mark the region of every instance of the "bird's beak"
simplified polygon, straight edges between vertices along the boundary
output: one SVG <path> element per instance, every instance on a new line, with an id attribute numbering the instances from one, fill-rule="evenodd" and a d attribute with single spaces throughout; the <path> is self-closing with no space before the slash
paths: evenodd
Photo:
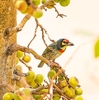
<path id="1" fill-rule="evenodd" d="M 74 46 L 74 44 L 70 42 L 69 43 L 68 41 L 67 46 Z"/>

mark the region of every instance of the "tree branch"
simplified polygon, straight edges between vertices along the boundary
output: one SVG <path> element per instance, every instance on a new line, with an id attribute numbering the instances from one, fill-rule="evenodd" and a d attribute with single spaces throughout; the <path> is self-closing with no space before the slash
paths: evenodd
<path id="1" fill-rule="evenodd" d="M 63 94 L 63 93 L 53 82 L 53 85 L 60 94 L 64 97 L 69 100 L 70 100 L 72 99 Z"/>
<path id="2" fill-rule="evenodd" d="M 19 50 L 20 50 L 27 53 L 31 53 L 36 59 L 41 60 L 45 63 L 50 67 L 54 68 L 55 67 L 61 70 L 62 71 L 60 71 L 56 74 L 59 75 L 61 73 L 65 74 L 63 75 L 66 76 L 65 73 L 64 69 L 57 63 L 53 62 L 51 62 L 42 56 L 38 55 L 33 49 L 22 46 L 21 46 L 17 44 L 13 44 L 9 46 L 6 52 L 6 55 L 13 55 L 11 54 Z M 55 77 L 56 77 L 56 76 L 55 75 Z"/>
<path id="3" fill-rule="evenodd" d="M 33 49 L 22 46 L 21 46 L 17 44 L 13 44 L 9 46 L 6 52 L 7 55 L 12 55 L 12 53 L 17 52 L 15 51 L 20 50 L 27 53 L 31 53 L 36 59 L 44 61 L 48 66 L 50 63 L 48 60 L 41 56 L 36 53 Z"/>
<path id="4" fill-rule="evenodd" d="M 4 38 L 10 36 L 11 36 L 15 33 L 21 31 L 24 26 L 28 20 L 29 20 L 31 16 L 28 14 L 26 15 L 25 16 L 20 23 L 20 24 L 15 27 L 9 28 L 6 29 L 4 33 Z"/>
<path id="5" fill-rule="evenodd" d="M 55 10 L 55 11 L 57 14 L 56 18 L 61 17 L 61 18 L 66 17 L 68 17 L 66 15 L 62 14 L 60 14 L 55 6 L 53 7 Z"/>

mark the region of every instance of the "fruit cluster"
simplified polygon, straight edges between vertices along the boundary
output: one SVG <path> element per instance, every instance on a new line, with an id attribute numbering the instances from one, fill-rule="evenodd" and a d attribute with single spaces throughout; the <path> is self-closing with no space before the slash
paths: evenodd
<path id="1" fill-rule="evenodd" d="M 33 100 L 31 99 L 36 100 L 46 100 L 43 98 L 45 98 L 50 94 L 50 90 L 49 85 L 50 87 L 51 83 L 50 84 L 44 81 L 44 76 L 41 74 L 37 74 L 32 70 L 29 69 L 29 71 L 25 73 L 24 72 L 24 76 L 20 76 L 21 75 L 23 74 L 22 67 L 21 65 L 18 65 L 18 63 L 20 60 L 20 59 L 26 63 L 28 63 L 32 60 L 31 59 L 30 55 L 23 52 L 19 50 L 16 53 L 16 65 L 15 69 L 16 75 L 18 75 L 22 78 L 20 80 L 16 80 L 16 87 L 15 91 L 11 92 L 8 92 L 4 94 L 3 99 L 4 100 Z M 74 76 L 69 78 L 65 75 L 62 73 L 58 75 L 57 72 L 61 69 L 55 68 L 51 68 L 48 72 L 47 76 L 49 80 L 53 80 L 53 84 L 55 84 L 55 87 L 54 85 L 52 90 L 53 92 L 53 100 L 60 100 L 64 97 L 67 100 L 83 100 L 82 94 L 83 92 L 82 88 L 80 87 L 78 79 L 75 77 Z M 57 89 L 58 87 L 58 91 Z"/>
<path id="2" fill-rule="evenodd" d="M 4 100 L 32 100 L 32 99 L 35 100 L 46 100 L 43 98 L 46 98 L 48 94 L 49 95 L 50 91 L 49 93 L 50 89 L 49 91 L 50 87 L 49 89 L 50 84 L 44 81 L 44 76 L 41 74 L 36 74 L 34 71 L 30 70 L 26 73 L 25 72 L 25 76 L 20 77 L 22 78 L 23 77 L 25 82 L 28 84 L 28 87 L 24 87 L 22 81 L 20 84 L 20 81 L 16 81 L 16 90 L 13 92 L 8 92 L 4 94 L 3 99 Z M 83 100 L 82 95 L 83 91 L 79 84 L 79 82 L 77 78 L 73 76 L 73 77 L 68 78 L 68 77 L 61 74 L 57 75 L 58 68 L 51 68 L 47 75 L 47 76 L 49 80 L 52 79 L 54 84 L 57 86 L 55 88 L 53 85 L 53 100 L 61 100 L 64 96 L 66 100 Z M 20 58 L 24 59 L 24 54 L 23 52 L 18 50 L 17 53 L 17 59 Z M 23 73 L 22 70 L 22 66 L 18 65 L 16 65 L 16 69 L 17 73 L 19 70 L 22 74 Z M 27 62 L 31 60 L 25 60 Z M 58 91 L 57 89 L 58 87 Z M 60 89 L 60 93 L 59 91 Z M 63 94 L 65 95 L 62 95 Z"/>
<path id="3" fill-rule="evenodd" d="M 16 7 L 21 13 L 25 14 L 29 14 L 35 18 L 39 18 L 42 17 L 43 13 L 41 5 L 42 6 L 45 8 L 45 7 L 49 9 L 53 8 L 55 4 L 56 5 L 58 3 L 62 6 L 64 7 L 69 5 L 70 1 L 71 0 L 32 0 L 32 5 L 30 1 L 29 3 L 29 0 L 16 0 L 15 7 L 16 5 Z"/>
<path id="4" fill-rule="evenodd" d="M 26 74 L 25 72 L 25 76 L 20 77 L 23 78 L 23 82 L 20 82 L 18 79 L 16 82 L 16 90 L 13 92 L 8 92 L 4 94 L 3 99 L 4 100 L 27 100 L 25 99 L 30 100 L 32 100 L 32 98 L 35 98 L 33 100 L 36 99 L 34 100 L 39 100 L 37 99 L 41 98 L 41 95 L 35 95 L 31 93 L 31 90 L 37 88 L 42 85 L 42 84 L 44 80 L 44 78 L 42 74 L 37 74 L 37 75 L 31 70 L 29 70 Z M 15 69 L 16 73 L 23 73 L 22 68 L 22 66 L 17 64 L 19 63 L 19 59 L 23 60 L 26 64 L 27 63 L 30 62 L 31 58 L 30 55 L 24 54 L 25 53 L 19 50 L 16 52 L 16 65 Z M 40 92 L 44 92 L 48 91 L 48 89 L 41 89 Z M 28 87 L 29 88 L 25 88 L 23 84 L 29 84 L 27 85 Z"/>
<path id="5" fill-rule="evenodd" d="M 20 58 L 21 59 L 25 62 L 28 63 L 32 60 L 31 59 L 30 55 L 26 54 L 23 52 L 19 50 L 18 50 L 16 54 L 16 66 L 18 63 Z"/>
<path id="6" fill-rule="evenodd" d="M 80 87 L 78 79 L 75 77 L 74 76 L 69 78 L 67 76 L 66 78 L 60 75 L 58 75 L 57 80 L 55 83 L 60 90 L 61 90 L 63 94 L 70 98 L 74 100 L 83 100 L 82 96 L 81 96 L 83 92 L 82 88 Z M 50 78 L 52 78 L 56 75 L 56 71 L 52 69 L 52 71 L 51 69 L 48 73 L 48 77 Z M 61 95 L 56 92 L 55 94 L 54 92 L 53 100 L 60 100 L 61 96 Z"/>

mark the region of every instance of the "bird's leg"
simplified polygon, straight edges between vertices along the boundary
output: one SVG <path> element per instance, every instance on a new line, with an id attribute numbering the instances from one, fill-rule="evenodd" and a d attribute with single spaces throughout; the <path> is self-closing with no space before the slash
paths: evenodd
<path id="1" fill-rule="evenodd" d="M 48 66 L 53 69 L 55 68 L 55 69 L 59 68 L 60 69 L 61 68 L 59 64 L 60 63 L 55 62 L 54 63 L 55 59 L 53 60 L 49 60 Z M 55 66 L 53 66 L 53 64 L 57 65 L 57 67 Z"/>
<path id="2" fill-rule="evenodd" d="M 49 60 L 48 66 L 51 67 L 53 65 L 53 61 L 51 60 Z"/>

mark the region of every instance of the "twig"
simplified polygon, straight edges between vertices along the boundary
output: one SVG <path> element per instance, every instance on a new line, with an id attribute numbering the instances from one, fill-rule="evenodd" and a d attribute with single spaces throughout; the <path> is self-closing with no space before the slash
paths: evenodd
<path id="1" fill-rule="evenodd" d="M 56 43 L 56 41 L 52 39 L 51 39 L 45 28 L 41 25 L 37 19 L 35 19 L 36 25 L 34 35 L 30 42 L 28 43 L 27 47 L 29 48 L 30 45 L 34 39 L 35 39 L 38 27 L 40 27 L 40 28 L 42 32 L 42 39 L 44 43 L 46 46 L 47 47 L 48 47 L 46 42 L 44 38 L 44 32 L 48 37 L 48 38 L 51 42 Z"/>
<path id="2" fill-rule="evenodd" d="M 61 74 L 61 76 L 63 76 L 66 80 L 68 83 L 68 78 L 66 74 L 65 75 L 65 71 L 58 63 L 58 68 L 57 66 L 58 70 L 56 74 L 52 79 L 53 80 L 57 78 L 57 76 Z M 55 63 L 55 62 L 54 61 L 54 63 Z"/>
<path id="3" fill-rule="evenodd" d="M 18 80 L 18 82 L 21 78 L 19 75 L 13 74 L 12 79 L 14 80 Z"/>
<path id="4" fill-rule="evenodd" d="M 72 98 L 70 98 L 63 94 L 61 90 L 53 83 L 53 85 L 60 94 L 65 98 L 70 100 Z"/>
<path id="5" fill-rule="evenodd" d="M 41 25 L 37 19 L 35 19 L 37 27 L 36 25 L 36 27 L 35 31 L 37 31 L 38 25 L 41 29 L 42 33 L 42 39 L 44 43 L 46 46 L 47 48 L 47 44 L 44 38 L 44 32 L 48 37 L 48 39 L 52 42 L 56 43 L 56 41 L 50 38 L 50 37 L 45 28 Z"/>
<path id="6" fill-rule="evenodd" d="M 49 93 L 44 93 L 43 96 L 38 100 L 44 100 L 44 99 L 47 95 Z"/>
<path id="7" fill-rule="evenodd" d="M 41 86 L 37 87 L 39 88 L 33 89 L 32 88 L 31 93 L 34 94 L 44 94 L 44 92 L 40 92 L 40 90 L 45 89 L 49 88 L 47 87 L 49 86 L 43 86 L 45 85 Z M 49 93 L 47 92 L 46 92 L 47 94 Z"/>
<path id="8" fill-rule="evenodd" d="M 27 82 L 26 83 L 25 77 L 21 77 L 20 80 L 17 81 L 24 87 L 30 88 L 28 87 L 30 87 Z"/>
<path id="9" fill-rule="evenodd" d="M 44 89 L 48 87 L 46 86 L 42 85 L 37 88 L 32 91 L 34 92 L 35 91 L 36 92 L 42 90 L 40 89 Z"/>
<path id="10" fill-rule="evenodd" d="M 48 87 L 49 85 L 49 84 L 45 79 L 44 81 L 47 85 Z"/>
<path id="11" fill-rule="evenodd" d="M 28 44 L 27 47 L 29 48 L 30 45 L 34 39 L 35 39 L 37 30 L 37 26 L 36 26 L 33 38 L 31 40 Z"/>
<path id="12" fill-rule="evenodd" d="M 26 73 L 22 73 L 22 72 L 16 69 L 13 71 L 13 73 L 14 77 L 13 75 L 12 79 L 18 80 L 21 79 L 17 77 L 19 76 L 20 77 L 24 77 L 28 75 Z"/>
<path id="13" fill-rule="evenodd" d="M 26 1 L 28 4 L 29 5 L 34 9 L 38 8 L 37 7 L 37 6 L 33 4 L 32 0 L 26 0 Z"/>
<path id="14" fill-rule="evenodd" d="M 25 65 L 28 69 L 28 70 L 32 70 L 32 67 L 27 65 L 22 59 L 19 59 L 19 61 Z"/>
<path id="15" fill-rule="evenodd" d="M 55 10 L 55 11 L 57 14 L 56 18 L 58 18 L 58 16 L 62 17 L 60 18 L 67 17 L 66 15 L 62 14 L 60 14 L 55 6 L 53 7 Z"/>
<path id="16" fill-rule="evenodd" d="M 12 55 L 12 53 L 17 52 L 15 51 L 20 50 L 27 53 L 31 53 L 35 58 L 43 61 L 47 64 L 49 65 L 50 63 L 47 59 L 37 54 L 33 49 L 22 46 L 21 46 L 17 44 L 13 44 L 9 46 L 6 52 L 6 55 Z"/>
<path id="17" fill-rule="evenodd" d="M 51 79 L 53 80 L 60 74 L 65 72 L 65 70 L 61 68 L 62 69 L 58 69 L 58 71 L 54 77 Z"/>
<path id="18" fill-rule="evenodd" d="M 16 94 L 20 99 L 20 100 L 24 100 L 25 98 L 25 96 L 24 91 L 23 93 L 20 89 Z"/>
<path id="19" fill-rule="evenodd" d="M 54 99 L 53 98 L 53 80 L 49 78 L 49 83 L 50 81 L 49 88 L 50 100 Z"/>
<path id="20" fill-rule="evenodd" d="M 60 16 L 61 18 L 66 17 L 68 17 L 66 15 L 62 14 L 60 14 L 55 6 L 57 4 L 53 3 L 52 5 L 48 2 L 55 2 L 52 0 L 47 0 L 47 2 L 40 6 L 40 9 L 45 9 L 45 7 L 50 6 L 52 6 L 55 10 L 55 11 L 57 14 L 56 18 Z"/>
<path id="21" fill-rule="evenodd" d="M 44 38 L 44 31 L 46 33 L 47 32 L 45 28 L 43 28 L 43 27 L 36 18 L 35 20 L 36 22 L 37 27 L 36 25 L 36 31 L 39 25 L 40 29 L 41 27 L 42 34 L 42 38 L 45 45 L 47 46 L 47 44 Z"/>

